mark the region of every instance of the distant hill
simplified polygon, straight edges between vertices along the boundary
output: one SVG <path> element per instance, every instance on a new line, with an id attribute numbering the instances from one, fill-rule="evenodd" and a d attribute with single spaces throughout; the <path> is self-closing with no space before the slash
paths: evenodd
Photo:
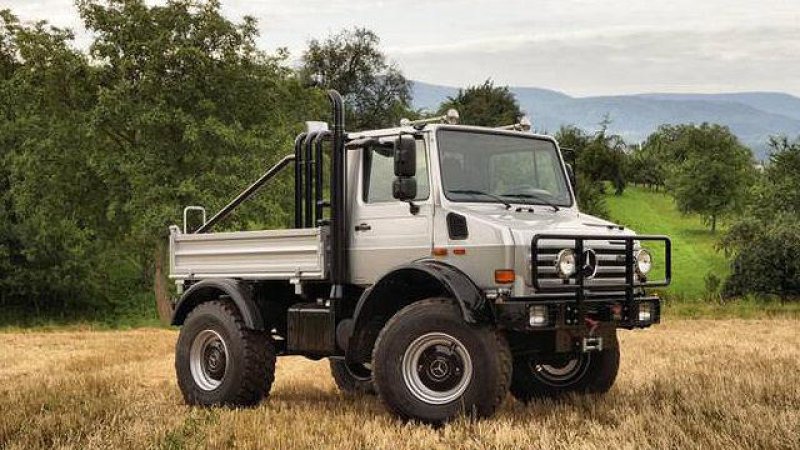
<path id="1" fill-rule="evenodd" d="M 561 125 L 572 124 L 588 131 L 595 131 L 606 114 L 611 120 L 610 130 L 621 135 L 629 142 L 641 142 L 661 124 L 694 123 L 710 122 L 729 126 L 744 144 L 752 148 L 757 158 L 761 159 L 766 156 L 766 146 L 770 135 L 784 134 L 791 137 L 800 136 L 800 98 L 788 94 L 755 92 L 722 94 L 650 94 L 586 97 L 573 97 L 557 91 L 538 88 L 520 87 L 511 87 L 523 110 L 530 115 L 538 131 L 555 132 Z M 413 81 L 414 107 L 433 110 L 447 97 L 457 94 L 457 88 Z"/>

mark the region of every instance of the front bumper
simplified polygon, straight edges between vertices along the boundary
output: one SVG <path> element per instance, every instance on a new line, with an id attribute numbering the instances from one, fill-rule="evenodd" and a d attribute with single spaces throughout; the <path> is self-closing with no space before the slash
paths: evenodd
<path id="1" fill-rule="evenodd" d="M 626 329 L 646 328 L 654 324 L 660 323 L 661 301 L 657 295 L 640 295 L 628 302 L 624 297 L 616 298 L 583 300 L 582 305 L 583 313 L 574 299 L 543 300 L 531 298 L 511 298 L 506 301 L 495 303 L 495 315 L 498 327 L 505 330 L 520 332 L 551 331 L 556 330 L 585 330 L 595 323 Z M 531 313 L 532 308 L 545 309 L 546 322 L 533 321 Z M 646 308 L 647 314 L 639 313 Z M 644 315 L 650 316 L 644 320 Z"/>

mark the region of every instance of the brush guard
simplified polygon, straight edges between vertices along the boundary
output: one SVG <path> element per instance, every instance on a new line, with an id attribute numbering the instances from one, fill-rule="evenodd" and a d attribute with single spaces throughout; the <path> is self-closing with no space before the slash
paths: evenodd
<path id="1" fill-rule="evenodd" d="M 629 236 L 607 235 L 538 234 L 532 238 L 531 253 L 531 280 L 536 293 L 567 293 L 574 292 L 574 308 L 567 304 L 563 305 L 567 324 L 582 326 L 586 322 L 587 296 L 587 288 L 593 292 L 606 291 L 624 291 L 623 310 L 623 320 L 618 324 L 624 328 L 642 327 L 639 317 L 640 303 L 649 302 L 655 317 L 660 317 L 659 298 L 654 296 L 645 296 L 643 292 L 644 288 L 669 286 L 671 279 L 671 241 L 667 236 L 647 235 Z M 593 279 L 584 275 L 583 269 L 586 265 L 590 247 L 586 245 L 587 241 L 594 242 L 605 241 L 613 245 L 624 245 L 624 278 L 604 279 L 602 284 L 586 285 Z M 554 248 L 571 249 L 575 252 L 577 269 L 574 275 L 557 283 L 543 283 L 540 271 L 539 257 L 546 248 L 551 255 Z M 643 280 L 636 276 L 634 267 L 636 246 L 646 242 L 662 242 L 664 246 L 664 255 L 665 275 L 664 279 L 656 281 Z M 565 241 L 572 245 L 561 245 Z M 596 260 L 595 264 L 600 265 L 600 261 Z"/>

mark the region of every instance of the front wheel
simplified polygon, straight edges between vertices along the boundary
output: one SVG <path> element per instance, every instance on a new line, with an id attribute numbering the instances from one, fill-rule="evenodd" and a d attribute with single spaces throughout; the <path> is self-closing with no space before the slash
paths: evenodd
<path id="1" fill-rule="evenodd" d="M 270 338 L 263 332 L 247 329 L 238 311 L 233 304 L 224 300 L 201 303 L 190 312 L 181 330 L 176 346 L 175 365 L 179 386 L 187 404 L 208 406 L 213 405 L 249 406 L 256 404 L 268 394 L 274 377 L 275 365 L 275 353 Z"/>
<path id="2" fill-rule="evenodd" d="M 581 353 L 576 355 L 541 357 L 515 357 L 510 391 L 515 398 L 526 403 L 537 398 L 554 398 L 571 392 L 586 393 L 605 393 L 612 387 L 617 376 L 620 359 L 619 347 L 615 345 L 611 348 L 597 352 Z"/>
<path id="3" fill-rule="evenodd" d="M 390 319 L 379 335 L 373 353 L 374 382 L 381 399 L 393 413 L 404 419 L 418 420 L 428 423 L 442 423 L 463 414 L 479 417 L 489 417 L 507 395 L 510 380 L 511 362 L 510 350 L 504 338 L 488 326 L 471 325 L 464 322 L 459 308 L 451 298 L 432 298 L 407 306 Z"/>

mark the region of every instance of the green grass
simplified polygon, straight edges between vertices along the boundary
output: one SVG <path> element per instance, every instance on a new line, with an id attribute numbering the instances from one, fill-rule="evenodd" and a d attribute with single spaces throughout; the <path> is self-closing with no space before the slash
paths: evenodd
<path id="1" fill-rule="evenodd" d="M 729 264 L 724 255 L 716 250 L 715 246 L 719 231 L 713 234 L 697 215 L 684 215 L 677 211 L 673 199 L 665 193 L 629 185 L 622 196 L 608 195 L 606 199 L 611 219 L 616 222 L 632 229 L 640 234 L 661 234 L 669 236 L 672 241 L 672 266 L 673 270 L 672 285 L 666 290 L 667 296 L 693 300 L 703 298 L 706 294 L 705 278 L 710 272 L 722 280 L 728 275 Z"/>

